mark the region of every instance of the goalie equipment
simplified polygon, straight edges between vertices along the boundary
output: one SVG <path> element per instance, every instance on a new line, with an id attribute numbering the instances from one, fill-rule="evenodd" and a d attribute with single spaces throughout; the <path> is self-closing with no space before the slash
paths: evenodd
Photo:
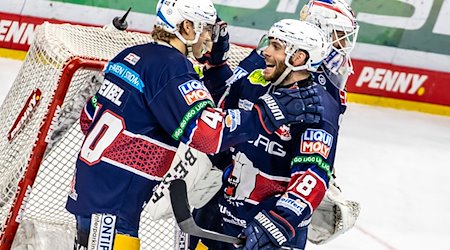
<path id="1" fill-rule="evenodd" d="M 214 167 L 213 166 L 207 155 L 184 144 L 180 143 L 170 168 L 166 174 L 163 181 L 157 186 L 146 208 L 153 220 L 168 218 L 172 216 L 172 210 L 169 193 L 169 189 L 170 182 L 176 179 L 182 179 L 186 182 L 188 195 L 190 200 L 190 206 L 197 208 L 204 206 L 218 191 L 222 184 L 222 171 Z"/>
<path id="2" fill-rule="evenodd" d="M 324 198 L 317 209 L 313 214 L 311 222 L 308 228 L 308 240 L 315 244 L 324 244 L 344 233 L 353 227 L 359 215 L 360 209 L 360 205 L 358 202 L 347 200 L 343 197 L 342 193 L 333 181 L 328 189 Z"/>

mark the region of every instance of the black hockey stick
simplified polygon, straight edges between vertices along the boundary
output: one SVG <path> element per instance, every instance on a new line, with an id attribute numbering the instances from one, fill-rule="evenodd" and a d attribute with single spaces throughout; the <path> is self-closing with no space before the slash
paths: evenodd
<path id="1" fill-rule="evenodd" d="M 170 198 L 174 215 L 176 219 L 178 225 L 183 232 L 194 236 L 220 241 L 227 243 L 242 245 L 245 245 L 244 239 L 231 236 L 208 230 L 202 228 L 197 225 L 192 217 L 188 200 L 187 193 L 187 187 L 185 181 L 181 179 L 176 179 L 171 181 L 169 189 L 170 191 Z M 279 249 L 298 250 L 302 249 L 287 247 L 282 247 Z"/>
<path id="2" fill-rule="evenodd" d="M 185 181 L 181 179 L 177 179 L 172 181 L 169 188 L 170 192 L 170 198 L 174 215 L 176 219 L 178 225 L 182 231 L 188 234 L 195 236 L 223 242 L 228 243 L 242 245 L 244 242 L 244 240 L 240 238 L 230 236 L 216 232 L 208 230 L 202 228 L 197 225 L 192 217 L 188 200 L 187 193 L 187 189 Z"/>

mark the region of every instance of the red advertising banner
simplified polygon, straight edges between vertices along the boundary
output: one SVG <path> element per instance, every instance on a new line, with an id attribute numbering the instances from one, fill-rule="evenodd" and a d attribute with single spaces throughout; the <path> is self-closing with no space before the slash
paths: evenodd
<path id="1" fill-rule="evenodd" d="M 365 94 L 419 102 L 429 103 L 450 106 L 450 88 L 447 86 L 450 81 L 450 73 L 441 72 L 398 66 L 390 64 L 359 60 L 354 60 L 354 68 L 355 74 L 350 77 L 347 84 L 348 91 L 352 93 Z"/>
<path id="2" fill-rule="evenodd" d="M 38 18 L 40 17 L 23 16 L 16 14 L 12 14 L 0 12 L 0 48 L 4 48 L 25 51 L 27 51 L 33 40 L 36 27 L 46 21 L 52 23 L 60 24 L 61 23 L 68 23 L 63 21 L 54 19 Z M 72 24 L 82 24 L 80 23 L 69 22 Z M 94 26 L 92 25 L 86 25 L 89 26 Z"/>
<path id="3" fill-rule="evenodd" d="M 54 23 L 62 23 L 61 21 L 25 16 L 20 16 L 22 15 L 4 13 L 0 12 L 0 47 L 12 49 L 19 50 L 27 51 L 33 39 L 36 27 L 46 21 Z"/>

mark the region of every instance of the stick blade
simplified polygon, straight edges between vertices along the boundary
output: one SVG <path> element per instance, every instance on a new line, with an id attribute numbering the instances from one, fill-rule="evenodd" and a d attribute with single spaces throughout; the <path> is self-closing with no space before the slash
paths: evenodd
<path id="1" fill-rule="evenodd" d="M 181 179 L 176 179 L 172 181 L 169 188 L 170 192 L 170 198 L 172 206 L 173 211 L 177 222 L 179 224 L 184 221 L 192 217 L 190 210 L 190 207 L 187 196 L 187 187 L 185 181 Z"/>
<path id="2" fill-rule="evenodd" d="M 177 179 L 172 181 L 169 188 L 170 192 L 170 198 L 172 205 L 173 212 L 176 219 L 178 225 L 182 231 L 188 234 L 195 236 L 224 242 L 239 245 L 243 244 L 243 239 L 222 234 L 204 229 L 198 226 L 195 222 L 190 211 L 190 208 L 187 195 L 187 187 L 185 181 L 181 179 Z"/>

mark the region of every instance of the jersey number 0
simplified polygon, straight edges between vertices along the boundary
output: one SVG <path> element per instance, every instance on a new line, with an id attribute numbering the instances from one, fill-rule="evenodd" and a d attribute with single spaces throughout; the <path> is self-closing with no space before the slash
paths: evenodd
<path id="1" fill-rule="evenodd" d="M 82 160 L 88 164 L 92 165 L 100 161 L 104 151 L 108 147 L 109 147 L 125 128 L 125 124 L 122 118 L 107 110 L 102 115 L 95 126 L 87 136 L 85 140 L 81 149 L 80 155 Z"/>

